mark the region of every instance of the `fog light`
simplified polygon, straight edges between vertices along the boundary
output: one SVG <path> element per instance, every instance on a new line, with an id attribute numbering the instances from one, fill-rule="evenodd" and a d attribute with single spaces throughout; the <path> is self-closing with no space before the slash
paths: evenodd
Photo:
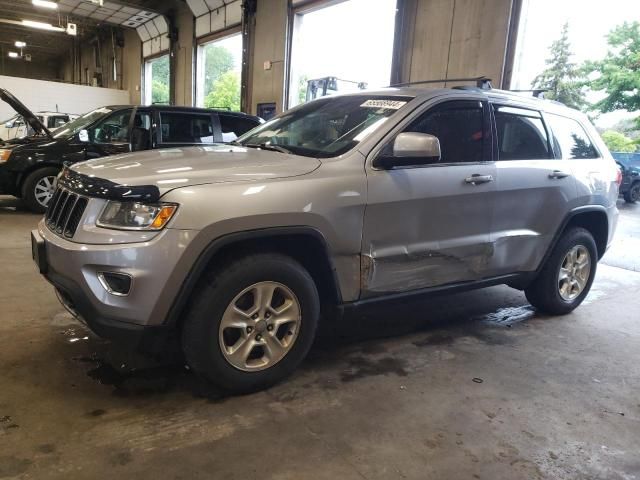
<path id="1" fill-rule="evenodd" d="M 110 272 L 98 272 L 98 278 L 103 287 L 109 293 L 116 296 L 125 296 L 129 294 L 132 282 L 132 278 L 129 274 Z"/>

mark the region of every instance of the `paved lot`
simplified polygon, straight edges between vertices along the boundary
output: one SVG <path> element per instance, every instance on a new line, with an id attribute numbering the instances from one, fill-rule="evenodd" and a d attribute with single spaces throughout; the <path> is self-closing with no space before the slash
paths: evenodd
<path id="1" fill-rule="evenodd" d="M 264 393 L 223 399 L 179 365 L 142 368 L 140 360 L 116 351 L 90 334 L 59 307 L 52 290 L 31 265 L 28 233 L 39 217 L 22 211 L 14 200 L 0 196 L 0 372 L 0 478 L 67 479 L 155 478 L 168 479 L 284 479 L 567 478 L 640 479 L 640 295 L 640 206 L 621 206 L 620 235 L 600 266 L 591 295 L 579 310 L 561 319 L 537 316 L 520 292 L 499 287 L 393 308 L 326 327 L 310 358 L 292 379 Z"/>

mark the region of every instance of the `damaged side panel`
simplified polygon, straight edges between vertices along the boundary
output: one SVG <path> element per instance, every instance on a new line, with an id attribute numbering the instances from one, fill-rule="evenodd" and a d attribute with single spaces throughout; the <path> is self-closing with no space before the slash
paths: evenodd
<path id="1" fill-rule="evenodd" d="M 363 296 L 370 296 L 383 293 L 391 293 L 437 286 L 463 281 L 479 280 L 484 277 L 488 265 L 493 255 L 493 245 L 489 243 L 480 243 L 458 248 L 453 248 L 437 250 L 420 250 L 403 247 L 397 252 L 378 252 L 374 249 L 362 256 L 362 284 Z"/>

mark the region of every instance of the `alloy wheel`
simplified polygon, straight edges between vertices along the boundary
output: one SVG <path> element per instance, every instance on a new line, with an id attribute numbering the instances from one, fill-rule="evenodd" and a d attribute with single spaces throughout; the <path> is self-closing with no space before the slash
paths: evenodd
<path id="1" fill-rule="evenodd" d="M 57 181 L 57 176 L 46 176 L 37 181 L 34 187 L 34 196 L 36 200 L 41 206 L 46 207 L 51 199 L 56 189 Z"/>
<path id="2" fill-rule="evenodd" d="M 296 295 L 285 285 L 270 281 L 263 281 L 249 286 L 235 296 L 224 312 L 219 329 L 219 345 L 225 359 L 234 367 L 243 371 L 258 371 L 268 369 L 284 358 L 295 343 L 300 329 L 301 315 L 301 307 Z"/>
<path id="3" fill-rule="evenodd" d="M 566 302 L 571 302 L 577 298 L 584 290 L 588 283 L 591 272 L 591 257 L 587 248 L 582 245 L 576 245 L 568 251 L 563 260 L 558 276 L 558 291 L 562 299 Z"/>

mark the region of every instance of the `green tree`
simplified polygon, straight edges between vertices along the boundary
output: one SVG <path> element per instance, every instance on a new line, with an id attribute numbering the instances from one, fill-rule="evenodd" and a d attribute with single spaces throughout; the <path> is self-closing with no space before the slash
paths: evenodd
<path id="1" fill-rule="evenodd" d="M 580 109 L 586 106 L 585 96 L 583 90 L 584 83 L 580 81 L 581 71 L 571 60 L 572 53 L 568 35 L 568 23 L 565 23 L 562 28 L 561 34 L 559 39 L 552 42 L 549 52 L 550 56 L 545 62 L 547 66 L 545 70 L 536 77 L 532 83 L 532 88 L 539 89 L 546 89 L 545 97 L 549 99 L 559 101 L 570 107 Z"/>
<path id="2" fill-rule="evenodd" d="M 226 48 L 219 45 L 211 44 L 204 47 L 204 93 L 205 97 L 209 95 L 213 89 L 216 83 L 222 75 L 233 69 L 235 64 L 232 52 Z"/>
<path id="3" fill-rule="evenodd" d="M 240 111 L 240 77 L 237 71 L 228 71 L 220 76 L 217 81 L 213 84 L 212 89 L 209 94 L 205 97 L 204 104 L 206 108 L 228 108 L 233 111 Z"/>
<path id="4" fill-rule="evenodd" d="M 610 151 L 615 152 L 635 152 L 637 148 L 635 144 L 632 139 L 619 132 L 610 130 L 604 132 L 601 136 Z"/>
<path id="5" fill-rule="evenodd" d="M 169 91 L 170 77 L 170 69 L 169 56 L 167 55 L 152 61 L 151 66 L 152 92 L 152 103 L 169 103 L 170 99 Z"/>
<path id="6" fill-rule="evenodd" d="M 170 99 L 169 90 L 169 85 L 158 80 L 154 78 L 152 81 L 152 103 L 157 104 L 169 103 Z"/>
<path id="7" fill-rule="evenodd" d="M 609 47 L 607 55 L 603 60 L 587 62 L 584 68 L 586 73 L 597 76 L 588 84 L 592 90 L 603 91 L 607 96 L 593 105 L 593 109 L 602 112 L 611 112 L 617 110 L 626 110 L 632 112 L 640 110 L 640 22 L 635 21 L 630 23 L 626 22 L 614 28 L 607 36 L 607 42 Z M 640 116 L 635 120 L 640 129 Z"/>
<path id="8" fill-rule="evenodd" d="M 306 100 L 307 91 L 308 83 L 308 75 L 304 74 L 299 76 L 298 81 L 298 103 L 300 104 L 305 102 Z"/>

